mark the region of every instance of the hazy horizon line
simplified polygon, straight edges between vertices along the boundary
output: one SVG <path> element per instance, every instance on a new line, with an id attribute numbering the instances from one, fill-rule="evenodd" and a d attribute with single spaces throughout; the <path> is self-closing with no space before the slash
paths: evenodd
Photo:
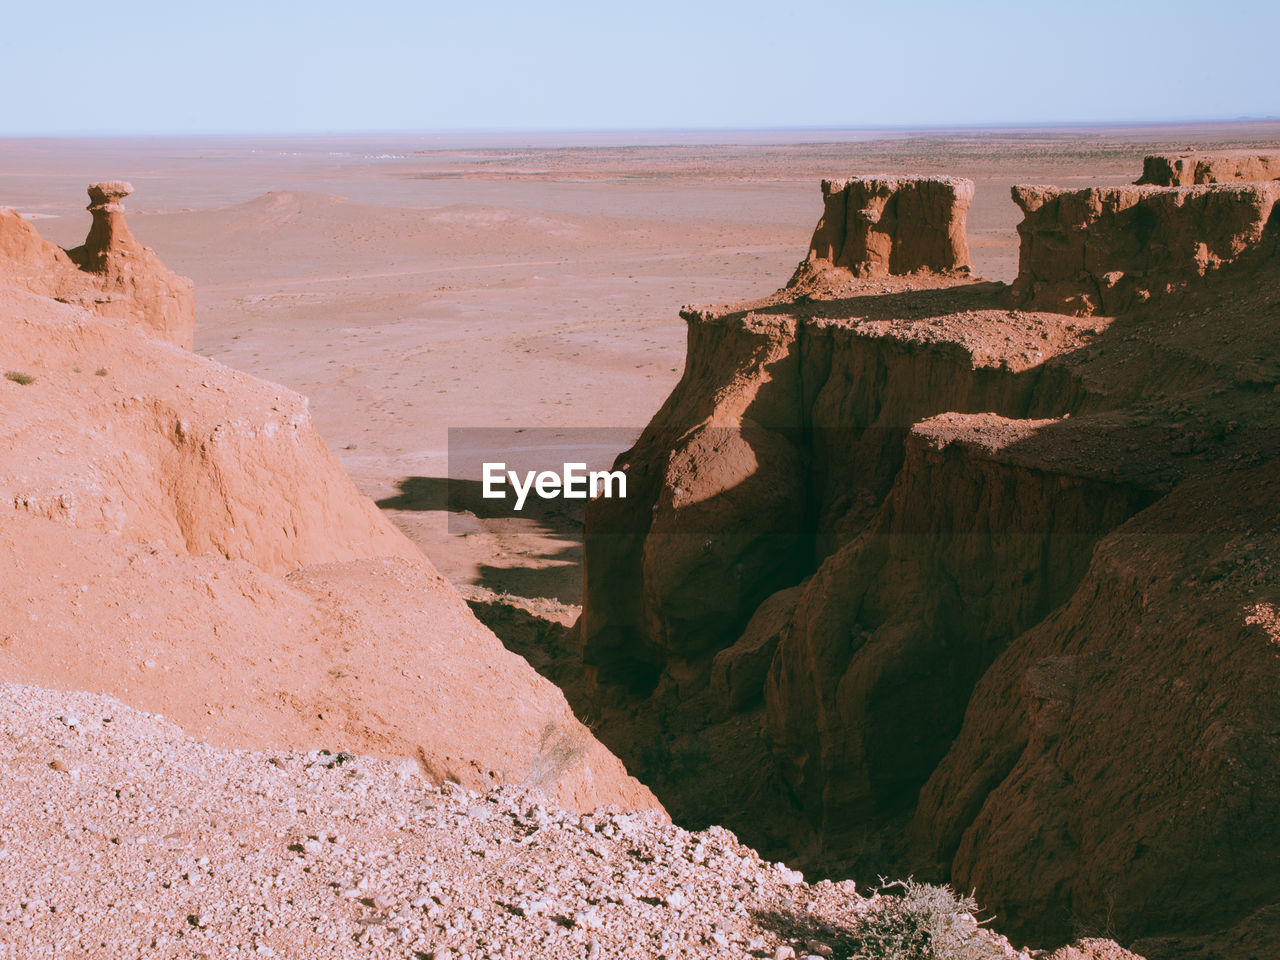
<path id="1" fill-rule="evenodd" d="M 1129 129 L 1147 129 L 1247 125 L 1280 123 L 1280 115 L 1267 116 L 1201 117 L 1113 120 L 1015 121 L 834 125 L 818 124 L 742 126 L 596 127 L 513 127 L 424 129 L 420 128 L 352 128 L 297 130 L 237 129 L 211 130 L 156 130 L 0 132 L 0 140 L 164 138 L 225 138 L 239 137 L 288 138 L 377 136 L 440 137 L 541 136 L 694 135 L 838 133 L 965 133 Z"/>

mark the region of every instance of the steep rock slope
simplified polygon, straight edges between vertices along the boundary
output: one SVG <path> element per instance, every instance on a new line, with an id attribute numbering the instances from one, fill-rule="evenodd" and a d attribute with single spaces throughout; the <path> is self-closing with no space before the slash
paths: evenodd
<path id="1" fill-rule="evenodd" d="M 1060 929 L 1072 922 L 1155 936 L 1137 949 L 1156 957 L 1170 936 L 1233 926 L 1276 903 L 1277 828 L 1280 811 L 1280 714 L 1274 692 L 1280 680 L 1280 625 L 1274 604 L 1280 595 L 1277 463 L 1271 462 L 1235 473 L 1188 482 L 1103 540 L 1071 598 L 1011 645 L 976 687 L 962 731 L 921 793 L 912 832 L 922 859 L 949 861 L 957 884 L 987 890 L 1013 918 L 1043 917 Z"/>
<path id="2" fill-rule="evenodd" d="M 76 309 L 12 291 L 0 324 L 0 348 L 9 364 L 36 379 L 21 390 L 10 384 L 0 415 L 0 498 L 29 513 L 193 554 L 215 552 L 278 574 L 305 565 L 372 556 L 420 557 L 418 551 L 357 491 L 312 426 L 305 398 L 160 341 L 131 325 L 106 323 Z"/>
<path id="3" fill-rule="evenodd" d="M 1260 536 L 1275 525 L 1263 498 L 1249 494 L 1278 453 L 1280 282 L 1272 186 L 1142 188 L 1137 201 L 1169 216 L 1112 216 L 1093 220 L 1083 246 L 1091 276 L 1134 274 L 1133 250 L 1165 250 L 1142 263 L 1141 282 L 1161 295 L 1123 300 L 1133 311 L 1116 317 L 1018 310 L 1026 289 L 920 274 L 857 279 L 852 269 L 801 267 L 788 289 L 757 303 L 684 312 L 690 326 L 686 375 L 635 446 L 617 459 L 638 482 L 628 503 L 593 501 L 588 511 L 581 638 L 600 704 L 619 702 L 597 729 L 640 769 L 678 816 L 706 816 L 830 871 L 930 871 L 972 886 L 1022 935 L 1065 939 L 1075 926 L 1106 924 L 1168 956 L 1176 941 L 1228 927 L 1280 900 L 1271 870 L 1280 848 L 1269 803 L 1208 800 L 1263 789 L 1280 765 L 1274 722 L 1255 702 L 1277 667 L 1261 653 L 1223 670 L 1206 652 L 1253 644 L 1273 602 L 1272 557 L 1258 544 L 1255 579 L 1223 599 L 1188 589 L 1198 564 L 1231 564 L 1234 547 L 1206 539 L 1207 559 L 1154 535 L 1178 496 L 1218 497 L 1220 514 L 1180 509 L 1189 534 L 1227 521 Z M 1156 593 L 1115 581 L 1118 555 L 1141 557 L 1135 542 L 1167 573 Z M 1169 716 L 1140 684 L 1155 677 L 1181 678 L 1194 696 Z M 665 754 L 627 753 L 624 738 L 638 728 L 666 743 Z M 1189 265 L 1229 234 L 1231 254 L 1213 261 L 1211 283 Z M 1222 867 L 1247 835 L 1249 869 L 1234 881 Z M 1052 258 L 1027 240 L 1024 229 L 1023 272 Z M 1128 664 L 1093 668 L 1106 651 L 1128 650 Z M 1203 911 L 1182 910 L 1182 893 L 1194 886 Z M 708 779 L 721 785 L 712 804 L 702 798 Z M 1229 791 L 1226 771 L 1248 770 Z"/>
<path id="4" fill-rule="evenodd" d="M 356 490 L 314 430 L 303 398 L 200 358 L 156 336 L 147 315 L 174 320 L 167 294 L 149 299 L 163 285 L 140 260 L 117 304 L 123 313 L 91 314 L 73 295 L 82 281 L 68 256 L 40 240 L 23 221 L 6 211 L 0 221 L 0 369 L 0 500 L 0 670 L 5 677 L 108 694 L 177 719 L 187 730 L 224 746 L 324 747 L 412 757 L 431 778 L 484 787 L 505 783 L 537 787 L 566 806 L 585 810 L 604 803 L 661 808 L 574 716 L 560 692 L 500 645 L 421 554 Z M 116 241 L 127 232 L 119 211 L 108 211 Z M 92 232 L 81 258 L 99 247 Z M 104 200 L 120 191 L 100 186 Z"/>
<path id="5" fill-rule="evenodd" d="M 486 788 L 506 784 L 540 789 L 570 808 L 589 809 L 607 801 L 637 808 L 657 805 L 575 718 L 561 694 L 478 623 L 446 581 L 423 560 L 375 558 L 312 566 L 278 579 L 242 561 L 184 556 L 51 521 L 11 514 L 0 523 L 0 573 L 7 587 L 0 599 L 0 668 L 6 677 L 50 687 L 108 693 L 177 722 L 190 734 L 227 748 L 296 746 L 412 758 L 430 779 Z"/>

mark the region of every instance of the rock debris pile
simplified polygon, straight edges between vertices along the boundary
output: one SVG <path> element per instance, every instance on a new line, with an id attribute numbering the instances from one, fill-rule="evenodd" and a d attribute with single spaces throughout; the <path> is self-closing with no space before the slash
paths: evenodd
<path id="1" fill-rule="evenodd" d="M 850 957 L 854 932 L 895 897 L 860 895 L 852 882 L 806 884 L 799 872 L 763 861 L 722 827 L 693 834 L 669 824 L 660 814 L 603 808 L 584 815 L 549 806 L 541 796 L 503 787 L 486 793 L 426 783 L 412 764 L 317 750 L 311 752 L 219 750 L 186 738 L 171 722 L 104 697 L 0 684 L 0 768 L 8 788 L 0 792 L 0 957 L 268 957 L 469 958 Z M 991 956 L 1025 957 L 973 922 L 968 935 Z"/>

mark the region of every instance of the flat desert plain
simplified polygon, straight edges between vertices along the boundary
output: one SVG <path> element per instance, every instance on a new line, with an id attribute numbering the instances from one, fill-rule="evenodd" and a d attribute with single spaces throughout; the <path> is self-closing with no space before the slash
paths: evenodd
<path id="1" fill-rule="evenodd" d="M 450 428 L 536 429 L 539 468 L 580 456 L 606 464 L 639 432 L 681 375 L 685 342 L 679 306 L 761 296 L 783 284 L 802 256 L 821 210 L 820 179 L 875 173 L 949 174 L 976 181 L 968 232 L 977 273 L 1006 282 L 1016 273 L 1019 213 L 1008 194 L 1015 182 L 1098 187 L 1132 182 L 1147 152 L 1275 147 L 1280 129 L 1275 122 L 1169 127 L 1050 129 L 961 132 L 925 131 L 438 136 L 376 135 L 270 139 L 217 138 L 31 139 L 0 141 L 0 202 L 38 219 L 42 235 L 68 248 L 84 241 L 86 184 L 119 177 L 136 187 L 126 204 L 131 228 L 171 268 L 196 282 L 198 352 L 309 396 L 316 425 L 363 492 L 375 499 L 455 584 L 574 604 L 580 599 L 579 513 L 531 510 L 528 519 L 488 516 L 482 506 L 450 516 L 444 478 L 479 479 L 449 453 Z"/>

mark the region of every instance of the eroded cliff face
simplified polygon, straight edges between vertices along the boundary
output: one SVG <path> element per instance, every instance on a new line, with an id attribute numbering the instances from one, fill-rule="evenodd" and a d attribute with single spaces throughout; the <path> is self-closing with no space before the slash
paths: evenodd
<path id="1" fill-rule="evenodd" d="M 812 238 L 806 263 L 811 271 L 839 267 L 861 277 L 896 275 L 919 272 L 966 273 L 970 269 L 965 219 L 975 191 L 971 180 L 948 177 L 855 177 L 821 182 L 825 210 Z"/>
<path id="2" fill-rule="evenodd" d="M 1152 500 L 1150 489 L 1086 470 L 1050 469 L 1017 456 L 1018 448 L 1064 421 L 1007 420 L 989 414 L 951 415 L 924 420 L 908 434 L 905 459 L 890 493 L 866 529 L 822 564 L 804 590 L 772 663 L 765 688 L 765 732 L 786 777 L 829 849 L 847 848 L 870 820 L 907 808 L 948 749 L 959 728 L 976 681 L 1012 640 L 1068 597 L 1082 575 L 1096 539 Z"/>
<path id="3" fill-rule="evenodd" d="M 1052 187 L 1014 186 L 1013 198 L 1025 215 L 1018 228 L 1021 239 L 1019 271 L 1011 292 L 1015 302 L 1022 307 L 1080 314 L 1114 314 L 1177 298 L 1192 289 L 1202 288 L 1226 267 L 1258 263 L 1271 255 L 1274 236 L 1274 211 L 1280 195 L 1280 181 L 1168 188 L 1139 186 L 1068 191 Z M 1241 269 L 1231 271 L 1238 282 Z"/>
<path id="4" fill-rule="evenodd" d="M 920 273 L 862 278 L 834 265 L 800 272 L 783 292 L 730 309 L 688 310 L 689 356 L 683 381 L 620 465 L 642 481 L 626 503 L 594 501 L 588 509 L 582 642 L 596 669 L 597 703 L 620 702 L 597 729 L 651 780 L 676 815 L 722 819 L 753 841 L 836 873 L 930 873 L 972 888 L 1023 936 L 1065 940 L 1077 926 L 1106 923 L 1160 957 L 1280 900 L 1271 881 L 1225 876 L 1233 845 L 1251 836 L 1250 869 L 1280 851 L 1270 803 L 1209 799 L 1231 770 L 1244 771 L 1222 797 L 1256 796 L 1280 770 L 1268 713 L 1253 702 L 1280 664 L 1258 641 L 1271 617 L 1276 568 L 1264 547 L 1204 533 L 1233 525 L 1245 540 L 1275 532 L 1264 497 L 1246 495 L 1279 453 L 1280 367 L 1271 360 L 1280 331 L 1280 279 L 1272 185 L 1020 193 L 1028 209 L 1019 284 L 1014 287 Z M 1049 277 L 1050 265 L 1073 283 L 1117 270 L 1116 299 L 1075 300 L 1022 278 Z M 1198 568 L 1238 570 L 1237 555 L 1252 565 L 1218 589 Z M 664 747 L 641 756 L 623 745 L 637 729 Z M 1201 889 L 1204 911 L 1180 912 L 1180 890 Z M 1243 643 L 1253 651 L 1226 670 L 1213 665 Z M 1069 267 L 1055 263 L 1053 249 L 1073 251 Z M 1187 505 L 1217 495 L 1214 512 Z M 1177 701 L 1167 718 L 1158 707 L 1166 694 Z M 1104 316 L 1103 305 L 1143 308 Z"/>
<path id="5" fill-rule="evenodd" d="M 131 239 L 117 204 L 123 185 L 103 184 L 90 188 L 98 207 L 87 244 L 70 255 L 45 242 L 15 213 L 0 210 L 0 384 L 0 638 L 0 675 L 15 681 L 107 694 L 179 722 L 188 733 L 222 746 L 346 750 L 414 759 L 427 776 L 478 788 L 526 783 L 569 807 L 586 811 L 602 804 L 662 808 L 574 716 L 561 692 L 503 647 L 417 549 L 357 490 L 314 429 L 304 398 L 190 353 L 189 291 Z"/>
<path id="6" fill-rule="evenodd" d="M 1130 938 L 1146 936 L 1136 949 L 1149 956 L 1169 955 L 1171 939 L 1241 925 L 1276 902 L 1274 871 L 1280 798 L 1280 722 L 1274 693 L 1280 674 L 1277 592 L 1276 462 L 1187 482 L 1101 541 L 1071 598 L 1007 648 L 978 685 L 959 735 L 922 791 L 910 832 L 921 861 L 949 862 L 955 883 L 989 891 L 1022 931 L 1107 922 Z M 1227 937 L 1218 949 L 1232 956 Z"/>
<path id="7" fill-rule="evenodd" d="M 1135 182 L 1139 185 L 1178 186 L 1245 181 L 1262 181 L 1280 178 L 1280 153 L 1261 153 L 1246 151 L 1215 151 L 1203 152 L 1191 151 L 1181 154 L 1148 156 L 1144 158 L 1143 175 Z"/>

